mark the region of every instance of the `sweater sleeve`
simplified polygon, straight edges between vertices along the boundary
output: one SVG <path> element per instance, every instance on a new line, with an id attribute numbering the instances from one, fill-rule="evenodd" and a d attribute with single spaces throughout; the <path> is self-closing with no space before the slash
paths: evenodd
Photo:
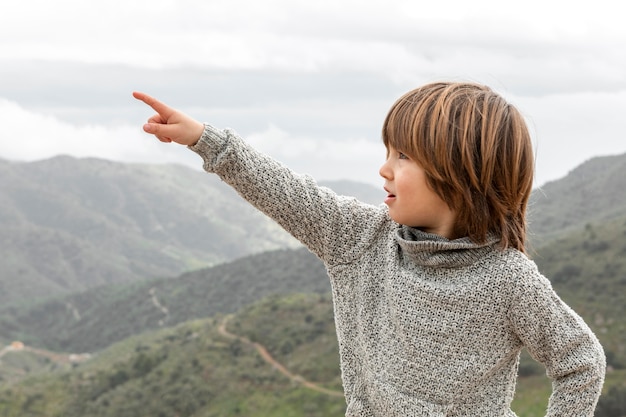
<path id="1" fill-rule="evenodd" d="M 603 386 L 606 364 L 604 353 L 599 341 L 580 316 L 561 300 L 551 286 L 550 282 L 537 271 L 536 267 L 518 281 L 510 318 L 518 335 L 533 358 L 545 365 L 547 375 L 552 381 L 553 390 L 548 406 L 547 416 L 592 416 Z"/>
<path id="2" fill-rule="evenodd" d="M 205 129 L 198 143 L 189 148 L 202 157 L 205 171 L 218 174 L 221 179 L 232 187 L 245 199 L 258 209 L 270 217 L 322 259 L 329 264 L 345 263 L 355 259 L 380 231 L 388 217 L 385 208 L 366 204 L 350 197 L 340 196 L 328 188 L 319 186 L 310 176 L 297 174 L 270 157 L 259 152 L 245 142 L 232 130 L 221 130 L 205 124 Z"/>

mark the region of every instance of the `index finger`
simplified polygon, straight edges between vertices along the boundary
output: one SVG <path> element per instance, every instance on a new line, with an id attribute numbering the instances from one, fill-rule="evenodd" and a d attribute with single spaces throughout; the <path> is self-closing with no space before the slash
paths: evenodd
<path id="1" fill-rule="evenodd" d="M 144 93 L 140 92 L 133 92 L 133 97 L 143 102 L 148 105 L 158 113 L 166 119 L 175 111 L 173 109 L 155 98 Z"/>

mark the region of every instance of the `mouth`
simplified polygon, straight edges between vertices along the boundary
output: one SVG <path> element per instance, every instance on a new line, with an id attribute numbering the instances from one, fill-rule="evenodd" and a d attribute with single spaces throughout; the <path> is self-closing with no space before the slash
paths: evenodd
<path id="1" fill-rule="evenodd" d="M 390 202 L 396 199 L 396 195 L 391 192 L 386 188 L 384 188 L 387 193 L 387 195 L 384 201 L 384 202 L 388 204 Z"/>

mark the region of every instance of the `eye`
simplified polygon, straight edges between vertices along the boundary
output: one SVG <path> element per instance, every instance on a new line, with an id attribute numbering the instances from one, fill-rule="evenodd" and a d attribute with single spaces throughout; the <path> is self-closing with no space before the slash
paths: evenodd
<path id="1" fill-rule="evenodd" d="M 401 159 L 409 159 L 407 155 L 401 152 L 398 152 L 398 158 Z"/>

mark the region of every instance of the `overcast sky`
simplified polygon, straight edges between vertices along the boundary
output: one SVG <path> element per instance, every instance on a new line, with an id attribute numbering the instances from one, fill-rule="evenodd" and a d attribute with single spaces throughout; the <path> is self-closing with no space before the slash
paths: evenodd
<path id="1" fill-rule="evenodd" d="M 439 80 L 468 80 L 488 84 L 517 106 L 527 118 L 537 148 L 536 186 L 561 177 L 590 157 L 626 153 L 626 29 L 619 1 L 491 1 L 441 0 L 437 1 L 249 0 L 93 0 L 21 0 L 3 6 L 0 23 L 0 158 L 31 161 L 62 154 L 99 157 L 119 161 L 160 163 L 173 161 L 200 169 L 200 158 L 182 147 L 162 144 L 141 132 L 141 125 L 153 112 L 130 97 L 133 90 L 144 91 L 217 127 L 232 127 L 254 145 L 300 172 L 310 173 L 319 180 L 350 179 L 383 186 L 377 170 L 385 157 L 379 131 L 387 110 L 402 93 L 427 82 Z"/>

